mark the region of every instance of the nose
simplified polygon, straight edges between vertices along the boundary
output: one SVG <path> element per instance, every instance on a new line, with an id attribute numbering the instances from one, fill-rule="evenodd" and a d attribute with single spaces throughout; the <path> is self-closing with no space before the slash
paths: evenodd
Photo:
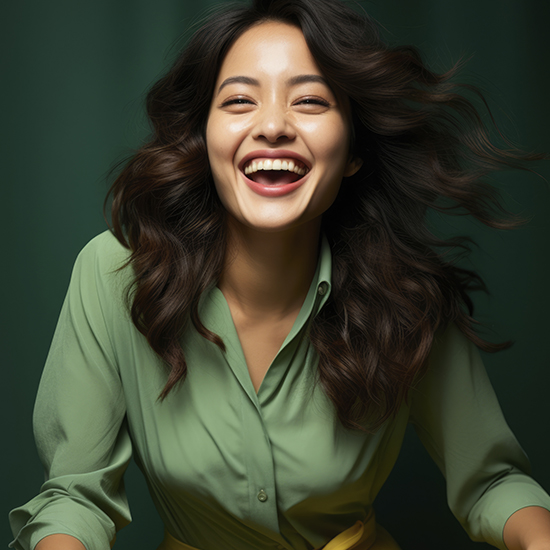
<path id="1" fill-rule="evenodd" d="M 256 123 L 252 134 L 255 139 L 264 139 L 271 143 L 293 140 L 296 136 L 296 132 L 293 125 L 290 120 L 288 114 L 283 106 L 273 103 L 263 106 L 258 110 Z"/>

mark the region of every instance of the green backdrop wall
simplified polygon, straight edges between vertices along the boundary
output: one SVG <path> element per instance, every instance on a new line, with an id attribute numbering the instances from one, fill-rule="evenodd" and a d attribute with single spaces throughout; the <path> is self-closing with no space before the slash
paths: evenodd
<path id="1" fill-rule="evenodd" d="M 32 440 L 31 415 L 37 385 L 76 254 L 89 239 L 106 228 L 101 211 L 108 169 L 140 143 L 148 131 L 142 108 L 145 91 L 168 66 L 182 41 L 179 37 L 193 26 L 198 14 L 215 2 L 192 3 L 186 0 L 95 0 L 91 3 L 80 0 L 29 0 L 2 6 L 2 131 L 0 135 L 3 254 L 2 281 L 2 449 L 1 535 L 6 545 L 11 539 L 6 517 L 9 509 L 28 500 L 37 492 L 44 476 Z M 473 234 L 479 244 L 470 262 L 488 282 L 491 296 L 476 295 L 477 317 L 491 329 L 490 338 L 516 340 L 514 348 L 484 359 L 509 423 L 532 460 L 534 476 L 549 490 L 550 418 L 549 310 L 550 194 L 548 182 L 533 174 L 513 174 L 495 176 L 495 182 L 502 188 L 509 208 L 530 218 L 530 223 L 513 232 L 490 231 L 465 219 L 435 220 L 441 232 Z M 548 90 L 550 82 L 550 4 L 536 0 L 374 0 L 360 4 L 382 23 L 389 42 L 417 44 L 437 69 L 451 66 L 460 56 L 471 58 L 462 74 L 463 80 L 477 83 L 485 90 L 499 125 L 510 138 L 528 149 L 550 151 Z M 446 507 L 443 479 L 413 435 L 409 433 L 397 466 L 379 498 L 377 511 L 381 520 L 406 550 L 463 549 L 474 547 Z M 126 481 L 135 522 L 119 534 L 117 549 L 155 549 L 163 533 L 138 470 L 131 465 Z M 536 169 L 548 179 L 550 171 L 544 163 Z"/>

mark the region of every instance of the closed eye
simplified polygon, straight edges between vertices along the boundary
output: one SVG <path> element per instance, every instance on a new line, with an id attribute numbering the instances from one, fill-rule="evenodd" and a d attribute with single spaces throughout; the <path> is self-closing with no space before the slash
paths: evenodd
<path id="1" fill-rule="evenodd" d="M 305 98 L 298 101 L 297 104 L 308 105 L 321 105 L 327 107 L 331 104 L 330 103 L 322 98 L 318 98 L 314 97 L 315 98 Z"/>
<path id="2" fill-rule="evenodd" d="M 240 105 L 253 104 L 253 102 L 248 99 L 244 98 L 231 98 L 224 101 L 221 105 L 221 107 L 224 107 L 232 105 Z"/>

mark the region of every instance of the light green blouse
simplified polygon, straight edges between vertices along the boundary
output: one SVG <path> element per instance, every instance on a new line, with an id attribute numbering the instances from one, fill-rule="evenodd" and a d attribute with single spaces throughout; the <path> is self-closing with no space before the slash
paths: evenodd
<path id="1" fill-rule="evenodd" d="M 222 337 L 228 349 L 225 354 L 190 328 L 182 340 L 189 367 L 188 379 L 162 402 L 156 400 L 167 379 L 166 370 L 129 318 L 122 295 L 131 279 L 131 268 L 115 271 L 127 259 L 127 252 L 108 231 L 92 240 L 78 257 L 40 385 L 34 415 L 35 439 L 48 476 L 39 495 L 10 514 L 16 549 L 32 549 L 43 536 L 56 533 L 73 534 L 90 550 L 107 550 L 116 532 L 131 520 L 121 478 L 132 453 L 147 480 L 153 500 L 168 531 L 179 540 L 203 550 L 313 549 L 365 517 L 397 458 L 407 423 L 412 421 L 421 440 L 446 477 L 449 506 L 474 540 L 485 540 L 501 548 L 503 524 L 514 511 L 531 504 L 550 508 L 550 498 L 526 473 L 530 465 L 505 422 L 476 348 L 452 325 L 434 342 L 428 371 L 396 416 L 371 435 L 347 431 L 336 421 L 332 405 L 314 381 L 317 357 L 307 338 L 307 321 L 321 309 L 331 293 L 331 252 L 324 239 L 317 270 L 299 315 L 256 395 L 225 297 L 216 286 L 202 298 L 200 313 L 204 324 Z"/>

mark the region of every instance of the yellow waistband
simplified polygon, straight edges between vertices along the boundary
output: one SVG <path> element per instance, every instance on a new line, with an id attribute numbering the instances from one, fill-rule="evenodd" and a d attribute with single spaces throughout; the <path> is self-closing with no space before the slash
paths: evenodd
<path id="1" fill-rule="evenodd" d="M 342 550 L 357 549 L 366 550 L 371 548 L 376 538 L 376 525 L 374 513 L 371 512 L 364 522 L 358 521 L 351 527 L 342 532 L 326 544 L 322 550 Z"/>
<path id="2" fill-rule="evenodd" d="M 364 522 L 358 521 L 351 527 L 339 534 L 325 545 L 321 550 L 401 550 L 396 542 L 386 531 L 376 524 L 374 513 L 371 512 Z M 166 531 L 163 541 L 157 550 L 199 550 L 178 540 Z"/>

